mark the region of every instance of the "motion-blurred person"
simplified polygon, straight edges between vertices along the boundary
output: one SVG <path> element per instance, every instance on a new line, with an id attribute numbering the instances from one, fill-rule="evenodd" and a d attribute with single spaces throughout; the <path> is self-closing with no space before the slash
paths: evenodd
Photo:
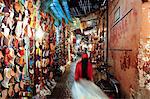
<path id="1" fill-rule="evenodd" d="M 81 79 L 85 79 L 88 80 L 93 81 L 93 77 L 92 70 L 93 72 L 92 68 L 92 64 L 89 62 L 88 58 L 88 54 L 87 53 L 83 53 L 85 54 L 82 54 L 82 58 L 81 61 L 78 62 L 76 66 L 75 75 L 75 81 L 77 81 Z"/>
<path id="2" fill-rule="evenodd" d="M 75 73 L 75 81 L 72 87 L 72 98 L 75 99 L 108 99 L 108 98 L 102 90 L 96 85 L 92 82 L 93 80 L 92 69 L 92 65 L 89 60 L 88 58 L 88 54 L 87 53 L 83 53 L 85 54 L 82 54 L 82 59 L 78 62 L 77 63 Z"/>

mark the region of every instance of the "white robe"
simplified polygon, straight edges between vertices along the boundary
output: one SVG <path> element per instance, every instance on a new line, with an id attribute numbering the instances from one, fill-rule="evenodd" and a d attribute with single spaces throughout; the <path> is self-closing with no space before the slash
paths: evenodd
<path id="1" fill-rule="evenodd" d="M 109 99 L 98 86 L 96 86 L 93 82 L 86 80 L 81 79 L 79 82 L 74 82 L 73 86 L 72 87 L 72 95 L 73 99 Z"/>

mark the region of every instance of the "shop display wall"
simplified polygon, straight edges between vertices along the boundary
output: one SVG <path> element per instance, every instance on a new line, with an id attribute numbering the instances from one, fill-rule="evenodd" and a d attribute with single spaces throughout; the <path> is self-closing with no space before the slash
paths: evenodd
<path id="1" fill-rule="evenodd" d="M 54 24 L 54 20 L 52 16 L 48 13 L 46 13 L 40 10 L 40 1 L 31 1 L 25 0 L 25 2 L 19 1 L 21 0 L 17 1 L 3 2 L 3 0 L 0 3 L 0 27 L 1 25 L 0 32 L 0 97 L 5 98 L 18 98 L 25 97 L 42 96 L 51 95 L 52 92 L 56 85 L 54 78 L 55 74 L 57 77 L 57 70 L 61 68 L 56 66 L 62 66 L 66 64 L 66 54 L 65 37 L 65 28 L 62 28 L 59 33 L 60 35 L 60 43 L 58 48 L 56 48 L 56 30 Z M 59 61 L 54 61 L 55 57 L 56 51 L 58 51 Z M 60 72 L 61 75 L 61 69 Z"/>

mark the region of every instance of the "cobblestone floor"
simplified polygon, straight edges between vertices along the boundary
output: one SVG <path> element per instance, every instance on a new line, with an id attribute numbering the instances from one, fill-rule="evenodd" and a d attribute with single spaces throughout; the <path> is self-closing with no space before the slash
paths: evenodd
<path id="1" fill-rule="evenodd" d="M 66 71 L 65 72 L 61 78 L 59 82 L 57 82 L 57 84 L 55 88 L 52 93 L 52 95 L 47 97 L 47 99 L 72 99 L 71 96 L 71 88 L 73 84 L 74 80 L 74 73 L 76 64 L 76 60 L 75 62 L 72 62 L 71 65 L 66 67 Z"/>

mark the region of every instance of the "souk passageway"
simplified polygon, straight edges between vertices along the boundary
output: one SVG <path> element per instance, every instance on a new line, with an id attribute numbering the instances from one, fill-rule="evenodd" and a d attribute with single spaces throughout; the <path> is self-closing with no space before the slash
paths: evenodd
<path id="1" fill-rule="evenodd" d="M 0 99 L 31 99 L 29 98 L 38 99 L 150 99 L 150 9 L 150 0 L 0 0 Z"/>

